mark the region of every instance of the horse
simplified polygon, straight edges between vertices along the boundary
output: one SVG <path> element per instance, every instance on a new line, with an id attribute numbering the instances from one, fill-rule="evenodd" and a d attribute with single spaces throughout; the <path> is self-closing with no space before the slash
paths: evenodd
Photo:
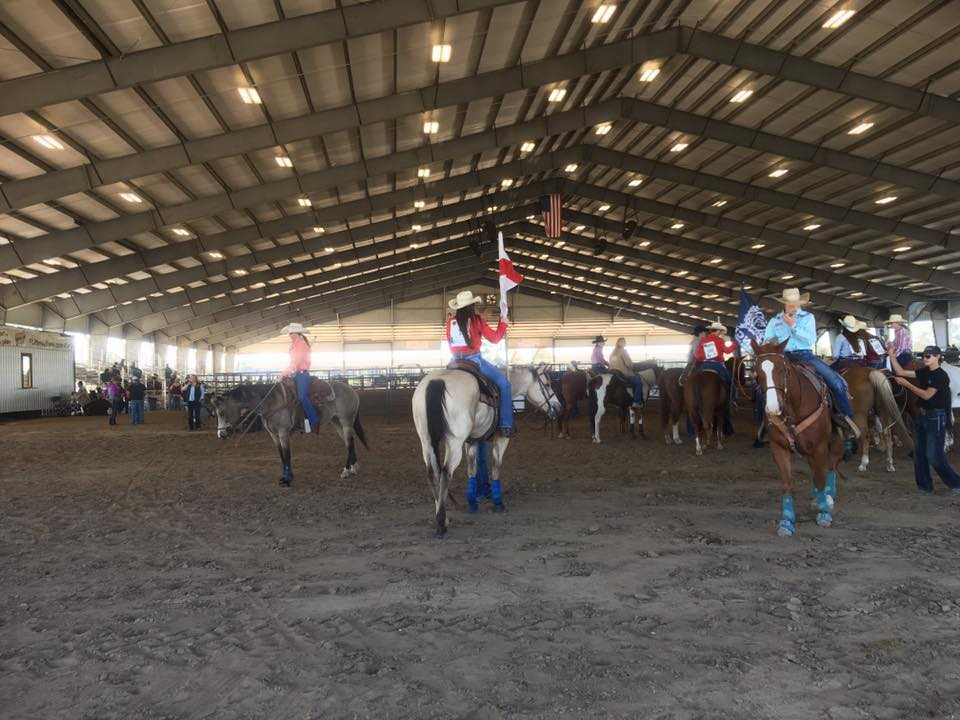
<path id="1" fill-rule="evenodd" d="M 427 476 L 435 501 L 435 537 L 443 538 L 447 531 L 446 505 L 451 478 L 462 460 L 464 445 L 467 444 L 468 470 L 472 482 L 476 482 L 477 442 L 485 440 L 494 429 L 496 409 L 482 400 L 478 380 L 465 370 L 449 368 L 428 373 L 419 383 L 411 400 L 415 427 L 420 440 Z M 554 392 L 543 365 L 535 367 L 513 367 L 508 373 L 513 394 L 522 396 L 553 420 L 560 408 L 560 400 Z M 509 439 L 497 433 L 490 442 L 492 448 L 491 493 L 495 511 L 503 510 L 500 470 Z"/>
<path id="2" fill-rule="evenodd" d="M 281 486 L 289 487 L 293 480 L 291 459 L 290 436 L 292 432 L 302 432 L 304 413 L 293 382 L 287 377 L 274 384 L 242 384 L 221 395 L 208 395 L 208 406 L 212 409 L 218 420 L 217 436 L 224 440 L 250 414 L 258 415 L 277 448 L 282 464 Z M 329 387 L 332 392 L 315 398 L 321 424 L 331 423 L 344 443 L 347 454 L 341 478 L 357 474 L 357 460 L 355 440 L 359 439 L 365 448 L 369 448 L 359 416 L 359 395 L 348 385 L 341 382 L 330 382 Z"/>
<path id="3" fill-rule="evenodd" d="M 893 444 L 891 428 L 895 427 L 910 449 L 913 450 L 913 441 L 902 419 L 889 379 L 882 371 L 859 365 L 850 365 L 841 372 L 847 382 L 852 399 L 851 403 L 854 413 L 854 421 L 860 429 L 861 435 L 859 442 L 860 460 L 858 471 L 863 472 L 868 469 L 870 440 L 869 423 L 872 414 L 880 421 L 881 439 L 886 451 L 886 471 L 895 472 L 893 460 Z"/>
<path id="4" fill-rule="evenodd" d="M 772 454 L 781 476 L 782 498 L 781 518 L 778 525 L 778 535 L 785 537 L 796 535 L 796 518 L 794 506 L 792 476 L 792 453 L 796 452 L 806 458 L 813 475 L 815 505 L 818 511 L 815 522 L 822 527 L 829 527 L 833 520 L 832 514 L 837 497 L 837 467 L 843 453 L 842 436 L 833 427 L 827 385 L 810 368 L 790 362 L 783 353 L 786 343 L 768 342 L 761 345 L 751 339 L 757 370 L 757 379 L 764 396 Z"/>
<path id="5" fill-rule="evenodd" d="M 588 389 L 590 381 L 586 372 L 577 368 L 575 363 L 571 369 L 563 373 L 560 379 L 561 391 L 560 398 L 562 406 L 557 419 L 558 427 L 558 438 L 570 438 L 570 420 L 579 408 L 579 403 L 589 398 Z"/>
<path id="6" fill-rule="evenodd" d="M 729 400 L 728 390 L 719 375 L 712 370 L 696 368 L 688 374 L 683 385 L 683 400 L 689 418 L 694 428 L 696 455 L 701 456 L 705 447 L 715 438 L 717 450 L 723 447 L 722 441 L 724 433 L 724 418 Z"/>
<path id="7" fill-rule="evenodd" d="M 684 368 L 673 368 L 662 370 L 658 368 L 656 376 L 656 384 L 659 389 L 661 424 L 664 439 L 667 445 L 675 444 L 679 445 L 682 441 L 680 435 L 679 427 L 684 411 L 683 393 L 679 381 Z"/>

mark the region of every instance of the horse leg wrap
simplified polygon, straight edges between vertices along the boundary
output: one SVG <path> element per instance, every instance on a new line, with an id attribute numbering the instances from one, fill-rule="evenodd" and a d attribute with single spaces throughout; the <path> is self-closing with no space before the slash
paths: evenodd
<path id="1" fill-rule="evenodd" d="M 503 509 L 502 489 L 500 479 L 491 482 L 490 487 L 490 496 L 496 509 Z"/>
<path id="2" fill-rule="evenodd" d="M 827 472 L 824 492 L 835 502 L 838 495 L 838 479 L 836 470 L 832 470 Z"/>
<path id="3" fill-rule="evenodd" d="M 281 481 L 283 485 L 288 486 L 292 483 L 293 478 L 292 469 L 290 465 L 283 465 L 282 477 Z"/>
<path id="4" fill-rule="evenodd" d="M 794 507 L 794 500 L 792 495 L 782 495 L 782 510 L 781 519 L 778 526 L 778 535 L 785 537 L 793 536 L 796 532 L 796 517 Z"/>
<path id="5" fill-rule="evenodd" d="M 476 476 L 471 476 L 468 480 L 466 490 L 466 499 L 469 512 L 476 513 L 478 510 L 477 494 L 478 490 L 478 482 Z"/>

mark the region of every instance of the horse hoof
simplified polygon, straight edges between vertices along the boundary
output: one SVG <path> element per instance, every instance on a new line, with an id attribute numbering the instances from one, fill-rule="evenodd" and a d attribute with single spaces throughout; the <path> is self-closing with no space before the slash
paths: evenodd
<path id="1" fill-rule="evenodd" d="M 281 478 L 278 484 L 282 487 L 290 487 L 292 484 L 292 478 L 289 479 L 285 478 Z"/>
<path id="2" fill-rule="evenodd" d="M 593 444 L 600 444 L 601 440 L 597 438 L 593 438 L 592 441 Z"/>
<path id="3" fill-rule="evenodd" d="M 892 473 L 896 472 L 895 466 L 893 464 L 889 464 L 888 466 L 887 464 L 886 470 L 888 473 Z"/>
<path id="4" fill-rule="evenodd" d="M 445 529 L 443 530 L 436 530 L 434 533 L 434 538 L 440 540 L 441 540 L 445 539 L 446 535 L 446 531 Z"/>
<path id="5" fill-rule="evenodd" d="M 479 510 L 479 504 L 475 501 L 468 501 L 468 512 L 475 515 Z"/>
<path id="6" fill-rule="evenodd" d="M 866 472 L 868 468 L 868 464 L 862 463 L 858 466 L 858 471 L 861 472 Z"/>
<path id="7" fill-rule="evenodd" d="M 818 512 L 816 519 L 817 524 L 822 527 L 830 527 L 832 524 L 832 515 L 828 512 Z"/>
<path id="8" fill-rule="evenodd" d="M 796 533 L 796 527 L 794 522 L 786 520 L 781 520 L 778 526 L 777 534 L 781 537 L 793 537 Z"/>
<path id="9" fill-rule="evenodd" d="M 500 503 L 494 504 L 492 509 L 494 513 L 501 513 L 506 512 L 506 507 L 502 502 Z"/>

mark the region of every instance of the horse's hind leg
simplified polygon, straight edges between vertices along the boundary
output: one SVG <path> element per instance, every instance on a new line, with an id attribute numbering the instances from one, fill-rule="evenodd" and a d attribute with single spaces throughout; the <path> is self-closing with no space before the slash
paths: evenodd
<path id="1" fill-rule="evenodd" d="M 856 413 L 854 420 L 860 431 L 860 447 L 861 459 L 857 470 L 861 472 L 867 471 L 869 464 L 870 431 L 868 418 L 860 413 Z"/>
<path id="2" fill-rule="evenodd" d="M 440 470 L 437 486 L 436 511 L 436 524 L 435 537 L 440 538 L 445 536 L 449 524 L 446 512 L 446 503 L 449 491 L 450 480 L 461 461 L 463 453 L 463 444 L 448 437 L 446 440 L 445 461 Z"/>
<path id="3" fill-rule="evenodd" d="M 886 451 L 886 471 L 892 473 L 896 471 L 893 458 L 894 445 L 892 427 L 887 427 L 882 430 L 882 435 Z"/>
<path id="4" fill-rule="evenodd" d="M 509 438 L 503 438 L 498 436 L 491 442 L 491 457 L 492 461 L 491 476 L 491 499 L 493 503 L 495 512 L 500 512 L 505 510 L 502 496 L 501 471 L 504 454 L 509 442 Z"/>
<path id="5" fill-rule="evenodd" d="M 466 498 L 468 506 L 468 512 L 475 513 L 479 510 L 478 499 L 478 480 L 477 476 L 478 466 L 477 460 L 478 448 L 478 444 L 474 443 L 467 443 L 467 466 L 468 478 L 466 492 Z"/>
<path id="6" fill-rule="evenodd" d="M 282 485 L 288 487 L 292 484 L 293 479 L 289 430 L 279 430 L 277 433 L 277 446 L 280 454 L 283 470 L 281 481 Z"/>
<path id="7" fill-rule="evenodd" d="M 828 489 L 828 485 L 836 483 L 835 472 L 831 480 L 828 476 L 833 471 L 829 471 L 829 445 L 821 445 L 810 459 L 810 466 L 812 471 L 815 488 L 814 500 L 818 511 L 816 522 L 822 527 L 829 527 L 832 523 L 832 512 L 834 507 L 836 491 L 835 487 Z"/>

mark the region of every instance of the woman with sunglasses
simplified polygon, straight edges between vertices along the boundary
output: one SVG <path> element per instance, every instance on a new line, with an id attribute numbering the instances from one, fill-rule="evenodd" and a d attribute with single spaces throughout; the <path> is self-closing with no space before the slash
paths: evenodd
<path id="1" fill-rule="evenodd" d="M 944 450 L 945 433 L 951 422 L 951 398 L 949 377 L 941 367 L 941 349 L 937 346 L 927 346 L 923 351 L 922 366 L 914 370 L 904 370 L 897 358 L 895 345 L 891 344 L 887 350 L 895 381 L 920 399 L 920 416 L 915 424 L 915 444 L 914 455 L 915 477 L 918 488 L 924 494 L 933 494 L 933 483 L 930 468 L 934 468 L 945 484 L 956 494 L 960 494 L 960 476 L 948 463 Z M 907 378 L 916 379 L 916 384 L 910 382 Z"/>

